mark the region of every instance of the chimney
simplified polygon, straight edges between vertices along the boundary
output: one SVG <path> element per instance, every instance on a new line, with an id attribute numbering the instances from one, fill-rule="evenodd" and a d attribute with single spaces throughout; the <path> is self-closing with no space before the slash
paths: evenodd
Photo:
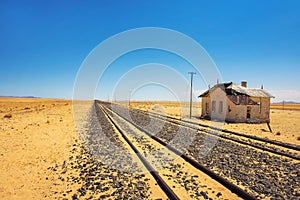
<path id="1" fill-rule="evenodd" d="M 241 84 L 242 85 L 240 86 L 247 87 L 247 82 L 246 81 L 242 81 Z"/>

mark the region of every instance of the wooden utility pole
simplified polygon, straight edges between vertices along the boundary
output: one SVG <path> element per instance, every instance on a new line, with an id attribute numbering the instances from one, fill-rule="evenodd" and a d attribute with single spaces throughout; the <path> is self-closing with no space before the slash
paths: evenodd
<path id="1" fill-rule="evenodd" d="M 131 93 L 133 91 L 129 90 L 129 105 L 130 107 L 130 103 Z"/>
<path id="2" fill-rule="evenodd" d="M 192 114 L 192 93 L 193 79 L 193 75 L 197 73 L 194 72 L 189 72 L 187 73 L 191 75 L 191 81 L 190 85 L 191 83 L 190 90 L 190 113 L 189 118 L 191 118 Z"/>

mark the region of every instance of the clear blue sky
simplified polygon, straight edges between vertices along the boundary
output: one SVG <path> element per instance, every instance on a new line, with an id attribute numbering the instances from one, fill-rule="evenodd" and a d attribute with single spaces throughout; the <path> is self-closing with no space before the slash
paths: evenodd
<path id="1" fill-rule="evenodd" d="M 300 101 L 300 86 L 299 82 L 300 68 L 300 1 L 279 1 L 275 0 L 263 1 L 250 0 L 246 1 L 195 1 L 154 0 L 150 1 L 131 0 L 123 1 L 119 0 L 83 1 L 27 1 L 1 0 L 0 5 L 0 65 L 1 69 L 0 86 L 0 95 L 31 95 L 43 97 L 72 98 L 73 86 L 78 69 L 85 58 L 94 47 L 104 40 L 113 35 L 129 29 L 141 27 L 160 27 L 172 29 L 183 33 L 194 39 L 203 46 L 213 59 L 220 71 L 224 81 L 232 81 L 238 83 L 242 80 L 247 80 L 249 87 L 259 87 L 263 84 L 265 88 L 277 97 L 274 101 L 287 100 Z M 96 92 L 99 98 L 106 98 L 110 93 L 113 78 L 104 78 L 105 90 Z M 199 92 L 206 88 L 198 74 L 195 78 L 195 91 Z M 153 60 L 159 62 L 157 58 L 166 59 L 165 53 L 149 54 L 158 56 Z M 163 92 L 157 92 L 157 99 L 168 99 Z M 116 69 L 110 73 L 115 74 Z M 137 53 L 135 59 L 139 58 Z M 147 58 L 149 62 L 154 61 Z M 190 69 L 186 68 L 186 72 Z"/>

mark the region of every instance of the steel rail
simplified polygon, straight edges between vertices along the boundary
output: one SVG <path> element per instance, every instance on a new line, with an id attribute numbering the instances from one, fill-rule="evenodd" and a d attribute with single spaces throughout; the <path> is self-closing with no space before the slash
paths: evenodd
<path id="1" fill-rule="evenodd" d="M 195 125 L 204 127 L 223 132 L 228 133 L 235 135 L 240 136 L 251 139 L 255 140 L 272 144 L 287 148 L 289 149 L 296 150 L 300 151 L 300 146 L 298 145 L 294 145 L 277 141 L 264 138 L 256 137 L 258 136 L 253 136 L 242 133 L 237 132 L 223 129 L 221 129 L 217 127 L 212 126 L 199 123 L 186 120 L 182 119 L 179 119 L 175 117 L 170 116 L 166 116 L 156 113 L 150 112 L 149 111 L 150 115 L 158 116 L 175 120 Z"/>
<path id="2" fill-rule="evenodd" d="M 180 199 L 168 185 L 159 174 L 151 165 L 145 158 L 138 150 L 128 138 L 124 133 L 119 126 L 103 108 L 104 107 L 98 106 L 96 103 L 96 108 L 101 109 L 106 116 L 107 116 L 109 120 L 118 131 L 131 148 L 133 150 L 144 165 L 151 174 L 158 184 L 168 197 L 169 199 L 174 200 L 178 200 Z"/>
<path id="3" fill-rule="evenodd" d="M 210 132 L 205 131 L 206 134 L 214 135 L 214 136 L 223 138 L 224 139 L 231 140 L 235 142 L 240 143 L 244 145 L 250 146 L 254 148 L 255 148 L 275 154 L 282 156 L 288 157 L 296 160 L 300 160 L 300 156 L 292 155 L 293 154 L 288 154 L 284 152 L 277 151 L 273 149 L 271 149 L 257 145 L 253 144 L 240 140 L 222 135 L 216 133 Z M 167 123 L 171 123 L 185 127 L 192 128 L 190 129 L 198 130 L 198 128 L 194 127 L 191 125 L 190 124 L 192 123 L 197 125 L 197 123 L 192 122 L 189 124 L 183 125 L 182 123 L 178 123 L 178 124 L 172 121 L 167 121 Z M 149 114 L 153 116 L 154 116 L 161 120 L 163 120 L 167 117 L 165 116 L 164 118 L 158 114 L 157 115 L 152 113 Z M 210 126 L 206 125 L 204 125 L 211 129 L 225 132 L 228 130 L 218 129 L 214 127 L 212 128 Z M 190 122 L 185 120 L 181 120 L 174 118 L 176 119 L 171 119 L 181 122 L 188 123 Z M 170 118 L 169 116 L 168 118 Z M 262 137 L 261 139 L 263 139 Z"/>
<path id="4" fill-rule="evenodd" d="M 235 194 L 244 199 L 252 200 L 256 200 L 256 199 L 253 195 L 248 193 L 236 185 L 221 176 L 220 176 L 211 170 L 204 166 L 200 164 L 200 163 L 181 152 L 175 148 L 169 145 L 157 137 L 145 130 L 141 127 L 125 118 L 118 113 L 109 109 L 110 111 L 123 119 L 134 126 L 139 130 L 143 132 L 148 135 L 148 136 L 161 144 L 182 158 L 187 162 L 194 166 L 196 168 L 203 172 L 221 184 Z M 101 108 L 108 109 L 105 105 Z"/>

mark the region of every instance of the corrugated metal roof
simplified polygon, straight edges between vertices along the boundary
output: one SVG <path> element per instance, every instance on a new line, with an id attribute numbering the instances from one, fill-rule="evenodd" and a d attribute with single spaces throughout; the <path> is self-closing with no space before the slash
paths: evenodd
<path id="1" fill-rule="evenodd" d="M 200 97 L 204 97 L 208 95 L 209 93 L 210 92 L 217 88 L 221 88 L 221 89 L 225 90 L 226 94 L 229 95 L 237 94 L 246 95 L 252 97 L 265 97 L 274 98 L 274 96 L 273 96 L 266 91 L 262 89 L 251 88 L 247 88 L 236 84 L 231 82 L 229 83 L 224 83 L 215 85 L 214 87 L 200 95 L 198 96 Z"/>
<path id="2" fill-rule="evenodd" d="M 238 85 L 234 83 L 231 84 L 231 85 L 227 87 L 227 89 L 231 89 L 237 92 L 238 93 L 247 95 L 251 97 L 267 97 L 274 98 L 274 96 L 273 96 L 266 91 L 262 89 L 250 88 L 246 88 L 242 86 Z"/>
<path id="3" fill-rule="evenodd" d="M 233 83 L 231 82 L 229 83 L 221 83 L 217 84 L 211 88 L 200 95 L 197 97 L 203 97 L 207 96 L 210 92 L 217 88 L 220 88 L 224 90 L 225 89 Z"/>

